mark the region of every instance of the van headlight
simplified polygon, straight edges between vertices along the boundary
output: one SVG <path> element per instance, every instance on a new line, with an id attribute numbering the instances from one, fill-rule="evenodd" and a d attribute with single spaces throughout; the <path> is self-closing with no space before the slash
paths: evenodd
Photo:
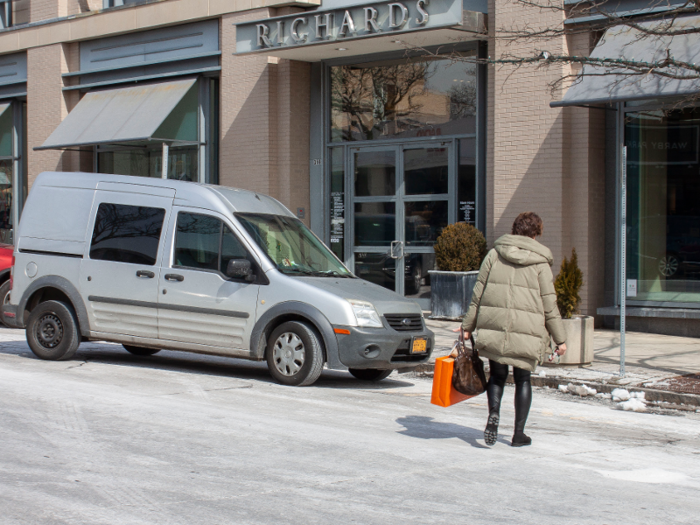
<path id="1" fill-rule="evenodd" d="M 346 300 L 351 304 L 356 317 L 358 326 L 363 327 L 371 327 L 382 328 L 383 326 L 378 313 L 374 306 L 369 302 L 350 299 Z"/>

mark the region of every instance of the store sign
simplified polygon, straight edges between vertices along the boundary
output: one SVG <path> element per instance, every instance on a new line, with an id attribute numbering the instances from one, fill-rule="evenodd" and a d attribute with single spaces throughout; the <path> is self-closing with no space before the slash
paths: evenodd
<path id="1" fill-rule="evenodd" d="M 665 126 L 636 126 L 628 125 L 626 129 L 627 139 L 625 144 L 628 149 L 628 165 L 682 165 L 697 164 L 700 160 L 700 126 L 693 124 L 670 124 Z"/>
<path id="2" fill-rule="evenodd" d="M 451 28 L 474 32 L 482 32 L 486 27 L 483 13 L 465 10 L 463 0 L 411 0 L 399 2 L 382 2 L 326 11 L 310 11 L 287 16 L 252 22 L 237 24 L 237 54 L 274 49 L 310 45 L 428 29 Z"/>

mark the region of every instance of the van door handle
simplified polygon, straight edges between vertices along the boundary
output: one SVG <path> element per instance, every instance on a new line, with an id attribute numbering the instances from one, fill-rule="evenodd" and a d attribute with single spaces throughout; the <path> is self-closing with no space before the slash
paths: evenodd
<path id="1" fill-rule="evenodd" d="M 177 274 L 165 274 L 164 278 L 169 281 L 176 281 L 180 282 L 184 281 L 184 276 Z"/>
<path id="2" fill-rule="evenodd" d="M 137 277 L 141 277 L 154 278 L 155 276 L 154 272 L 150 271 L 143 270 L 139 270 L 135 273 Z"/>

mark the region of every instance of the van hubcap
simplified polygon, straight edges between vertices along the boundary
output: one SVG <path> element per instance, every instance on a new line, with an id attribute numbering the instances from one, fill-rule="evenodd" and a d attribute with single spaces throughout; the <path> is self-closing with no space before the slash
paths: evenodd
<path id="1" fill-rule="evenodd" d="M 41 317 L 38 322 L 36 333 L 38 342 L 45 348 L 54 348 L 61 343 L 63 335 L 63 327 L 59 318 L 56 315 L 48 313 Z"/>
<path id="2" fill-rule="evenodd" d="M 286 332 L 281 335 L 274 344 L 273 351 L 274 364 L 277 370 L 282 374 L 286 376 L 292 376 L 299 372 L 304 363 L 305 357 L 305 348 L 303 342 L 296 333 Z"/>

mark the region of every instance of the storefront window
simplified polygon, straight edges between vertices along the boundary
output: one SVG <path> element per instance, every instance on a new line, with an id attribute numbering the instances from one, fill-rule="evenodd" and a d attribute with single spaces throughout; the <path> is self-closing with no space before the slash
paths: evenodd
<path id="1" fill-rule="evenodd" d="M 151 141 L 131 145 L 99 146 L 97 150 L 98 160 L 98 172 L 105 173 L 158 178 L 163 177 L 163 143 L 158 140 L 163 140 L 168 146 L 167 179 L 199 181 L 199 158 L 200 148 L 198 144 L 200 131 L 198 115 L 199 111 L 199 83 L 195 83 L 189 90 L 155 132 Z M 212 107 L 210 98 L 209 118 L 219 107 Z M 218 155 L 217 147 L 212 147 L 209 155 Z M 210 169 L 219 165 L 210 160 Z M 214 134 L 209 141 L 218 140 L 218 135 Z M 214 173 L 214 180 L 218 180 L 218 173 Z"/>
<path id="2" fill-rule="evenodd" d="M 158 178 L 162 178 L 162 162 L 163 158 L 162 145 L 137 147 L 137 148 L 98 150 L 98 172 L 104 173 Z M 179 147 L 170 147 L 168 151 L 168 178 L 178 180 L 197 181 L 197 170 L 198 146 L 181 146 Z"/>
<path id="3" fill-rule="evenodd" d="M 627 258 L 627 296 L 630 301 L 697 303 L 700 297 L 700 109 L 667 112 L 659 111 L 628 113 L 625 125 L 625 140 L 627 148 L 628 197 Z"/>
<path id="4" fill-rule="evenodd" d="M 331 67 L 331 138 L 333 142 L 466 134 L 475 133 L 476 95 L 476 65 L 464 61 L 445 59 L 431 59 L 409 60 L 404 59 L 388 62 Z"/>

